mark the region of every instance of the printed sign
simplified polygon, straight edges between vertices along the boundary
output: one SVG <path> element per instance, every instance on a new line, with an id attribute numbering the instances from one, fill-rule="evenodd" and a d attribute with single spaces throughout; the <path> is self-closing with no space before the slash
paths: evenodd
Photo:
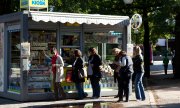
<path id="1" fill-rule="evenodd" d="M 25 43 L 21 43 L 21 55 L 22 59 L 24 57 L 29 57 L 30 55 L 30 43 L 26 42 Z"/>
<path id="2" fill-rule="evenodd" d="M 48 0 L 29 0 L 29 6 L 32 7 L 46 8 L 48 7 Z"/>
<path id="3" fill-rule="evenodd" d="M 133 44 L 127 44 L 127 55 L 131 56 L 132 58 L 133 54 Z"/>
<path id="4" fill-rule="evenodd" d="M 4 25 L 2 22 L 0 25 L 0 90 L 1 92 L 4 91 Z"/>
<path id="5" fill-rule="evenodd" d="M 20 8 L 30 8 L 28 7 L 35 8 L 48 8 L 48 0 L 20 0 Z"/>
<path id="6" fill-rule="evenodd" d="M 20 8 L 28 8 L 28 0 L 20 0 Z"/>

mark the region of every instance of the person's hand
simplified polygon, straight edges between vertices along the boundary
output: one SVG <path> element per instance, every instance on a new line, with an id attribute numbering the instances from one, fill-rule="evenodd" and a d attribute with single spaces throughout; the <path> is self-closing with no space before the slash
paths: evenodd
<path id="1" fill-rule="evenodd" d="M 46 54 L 45 50 L 44 49 L 43 52 L 45 56 Z"/>
<path id="2" fill-rule="evenodd" d="M 52 64 L 52 67 L 55 67 L 56 65 L 57 64 Z"/>

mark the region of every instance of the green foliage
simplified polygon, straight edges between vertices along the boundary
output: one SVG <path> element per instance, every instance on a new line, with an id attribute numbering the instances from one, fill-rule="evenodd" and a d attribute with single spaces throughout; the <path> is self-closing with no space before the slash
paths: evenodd
<path id="1" fill-rule="evenodd" d="M 20 7 L 19 4 L 19 0 L 0 0 L 0 15 L 9 13 L 16 12 L 20 10 L 19 7 Z"/>
<path id="2" fill-rule="evenodd" d="M 58 12 L 82 13 L 98 14 L 117 15 L 127 15 L 131 17 L 134 13 L 139 13 L 139 14 L 143 15 L 144 10 L 145 9 L 146 9 L 148 14 L 148 18 L 146 19 L 142 16 L 144 21 L 148 19 L 150 31 L 149 36 L 150 34 L 150 40 L 154 43 L 156 43 L 157 39 L 160 38 L 169 38 L 175 35 L 172 35 L 174 30 L 176 13 L 180 10 L 180 0 L 134 0 L 134 2 L 130 5 L 125 5 L 123 1 L 124 0 L 49 0 L 49 6 L 51 9 L 54 5 L 54 7 L 53 11 Z M 19 1 L 21 0 L 1 0 L 0 3 L 0 14 L 2 14 L 14 12 L 19 11 Z M 132 33 L 132 37 L 133 41 L 139 43 L 143 43 L 144 31 L 144 29 L 143 24 L 141 28 L 139 28 L 139 33 L 137 34 Z"/>

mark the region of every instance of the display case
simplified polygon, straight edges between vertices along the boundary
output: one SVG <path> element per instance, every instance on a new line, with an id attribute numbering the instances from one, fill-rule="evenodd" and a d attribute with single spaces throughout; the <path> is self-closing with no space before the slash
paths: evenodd
<path id="1" fill-rule="evenodd" d="M 51 81 L 52 83 L 51 72 L 51 61 L 50 59 L 52 55 L 51 50 L 54 47 L 56 47 L 56 32 L 50 31 L 29 31 L 30 35 L 30 54 L 31 52 L 30 59 L 30 65 L 31 63 L 30 69 L 28 73 L 28 92 L 31 93 L 38 93 L 51 92 L 51 88 L 52 86 Z M 48 56 L 49 54 L 49 58 L 44 55 L 45 52 Z"/>
<path id="2" fill-rule="evenodd" d="M 111 31 L 107 32 L 85 32 L 84 35 L 85 35 L 84 38 L 85 52 L 87 56 L 88 52 L 87 52 L 90 47 L 94 47 L 98 50 L 98 54 L 100 54 L 104 62 L 106 62 L 108 60 L 112 61 L 114 59 L 114 55 L 112 53 L 112 49 L 114 48 L 118 48 L 122 49 L 122 33 L 120 32 Z"/>
<path id="3" fill-rule="evenodd" d="M 31 68 L 29 72 L 28 73 L 28 92 L 31 93 L 35 93 L 42 92 L 40 93 L 45 92 L 51 92 L 51 72 L 50 68 L 46 67 L 39 67 L 35 68 Z"/>
<path id="4" fill-rule="evenodd" d="M 9 36 L 10 44 L 9 42 L 10 48 L 11 49 L 9 54 L 9 58 L 8 58 L 10 62 L 9 66 L 11 67 L 8 68 L 9 72 L 9 81 L 8 90 L 11 92 L 20 93 L 20 62 L 21 64 L 20 59 L 20 32 L 18 31 L 11 31 L 13 32 L 8 32 Z"/>

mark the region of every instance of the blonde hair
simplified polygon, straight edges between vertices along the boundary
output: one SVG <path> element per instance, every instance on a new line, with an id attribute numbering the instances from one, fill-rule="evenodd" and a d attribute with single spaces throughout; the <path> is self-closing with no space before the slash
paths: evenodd
<path id="1" fill-rule="evenodd" d="M 142 51 L 140 47 L 139 46 L 135 46 L 134 49 L 133 53 L 134 51 L 134 56 L 139 55 L 141 55 Z"/>
<path id="2" fill-rule="evenodd" d="M 120 53 L 122 51 L 118 48 L 113 48 L 112 51 L 114 53 Z"/>

